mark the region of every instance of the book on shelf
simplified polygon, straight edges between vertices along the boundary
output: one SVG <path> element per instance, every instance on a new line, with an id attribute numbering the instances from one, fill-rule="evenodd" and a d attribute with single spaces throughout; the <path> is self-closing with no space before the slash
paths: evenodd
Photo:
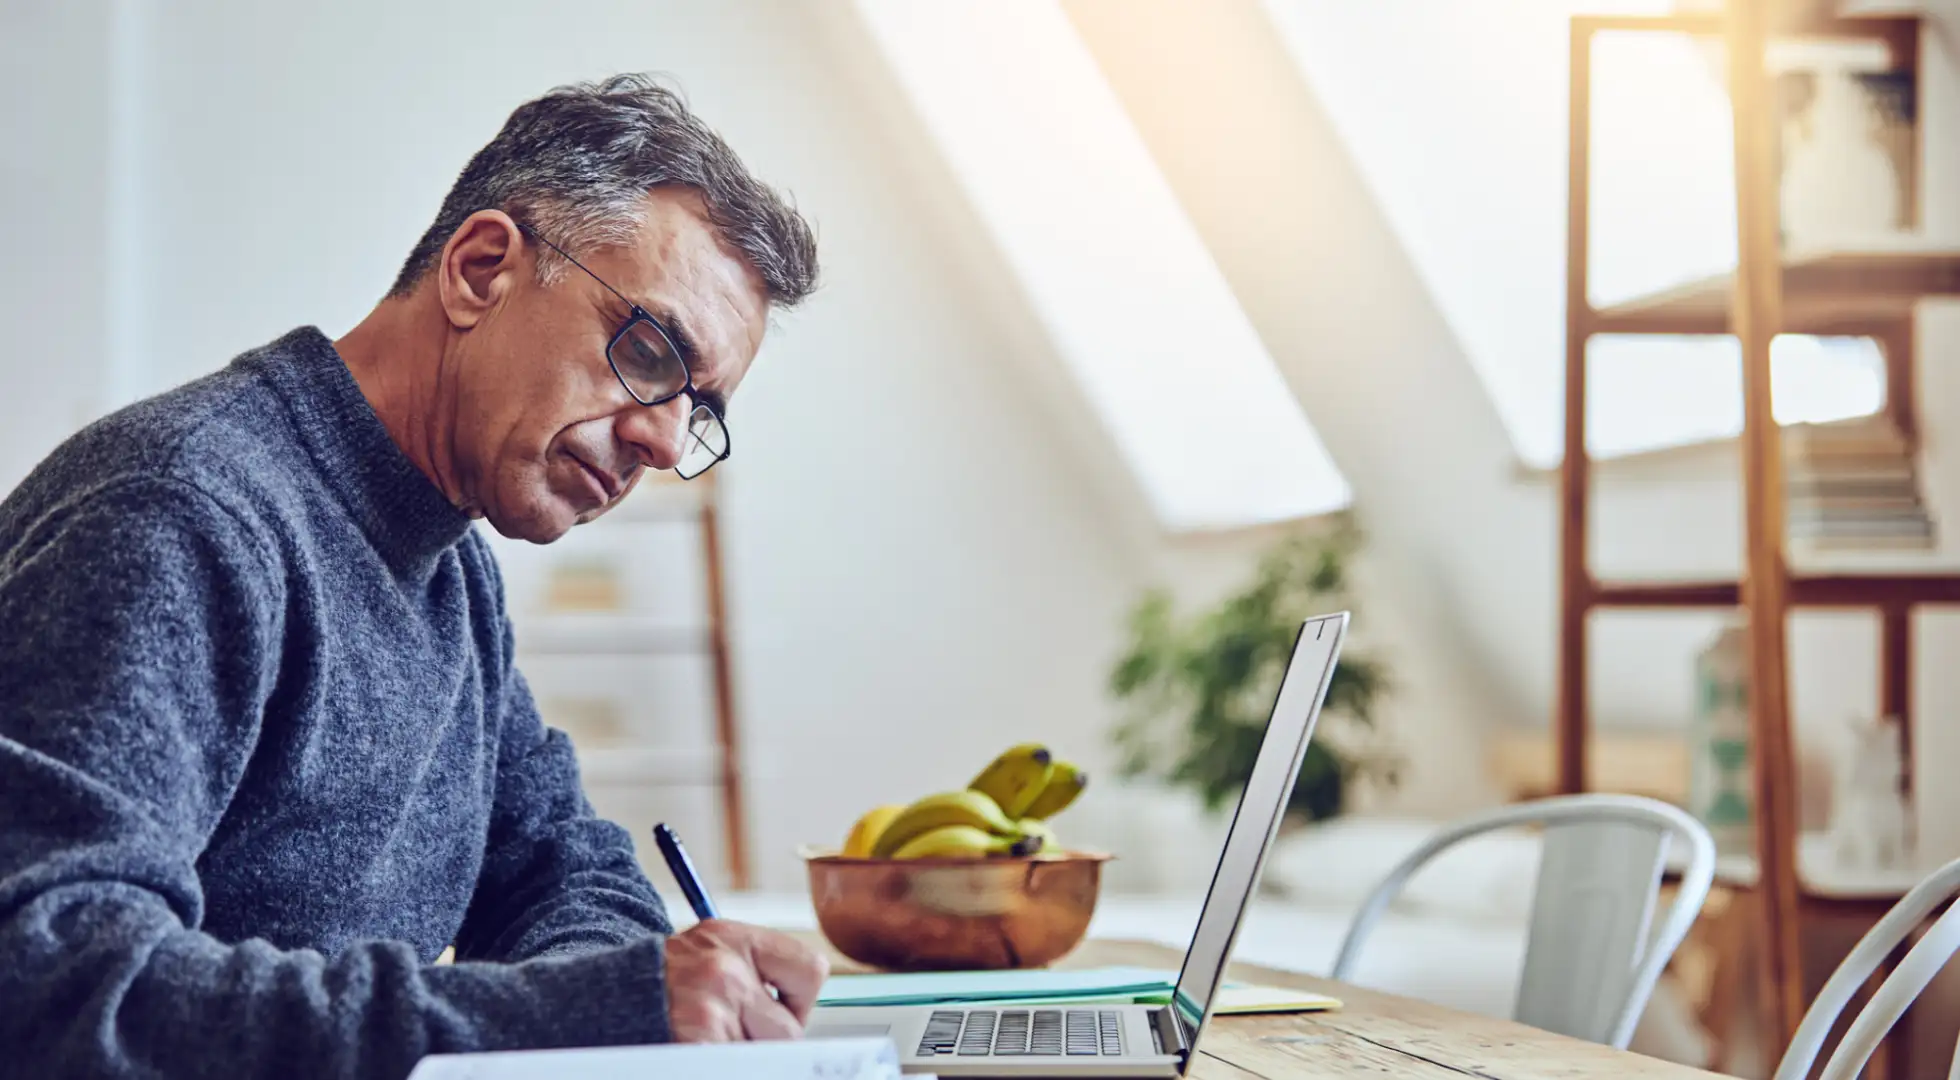
<path id="1" fill-rule="evenodd" d="M 1801 548 L 1831 551 L 1928 549 L 1936 544 L 1936 524 L 1924 503 L 1911 444 L 1888 417 L 1872 416 L 1834 422 L 1787 425 L 1783 430 L 1786 471 L 1786 527 L 1790 541 Z"/>
<path id="2" fill-rule="evenodd" d="M 1790 532 L 1820 534 L 1837 533 L 1849 535 L 1863 533 L 1932 534 L 1932 521 L 1923 513 L 1899 513 L 1891 514 L 1861 515 L 1856 517 L 1792 517 L 1789 522 Z"/>
<path id="3" fill-rule="evenodd" d="M 1920 501 L 1917 487 L 1909 481 L 1838 481 L 1805 480 L 1786 484 L 1785 490 L 1793 503 L 1807 501 L 1827 503 L 1841 507 L 1864 505 L 1918 505 Z"/>
<path id="4" fill-rule="evenodd" d="M 1918 537 L 1896 536 L 1797 536 L 1790 539 L 1790 550 L 1802 554 L 1817 554 L 1859 552 L 1921 552 L 1933 550 L 1933 540 L 1931 536 Z"/>

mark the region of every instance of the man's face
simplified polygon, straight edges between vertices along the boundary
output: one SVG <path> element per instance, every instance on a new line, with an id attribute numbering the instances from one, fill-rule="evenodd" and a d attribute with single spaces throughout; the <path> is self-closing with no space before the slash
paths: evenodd
<path id="1" fill-rule="evenodd" d="M 679 459 L 692 402 L 686 394 L 656 406 L 643 406 L 630 395 L 609 366 L 606 346 L 631 313 L 628 305 L 579 268 L 567 265 L 550 286 L 538 285 L 533 272 L 540 245 L 526 236 L 525 249 L 501 300 L 453 342 L 443 376 L 455 385 L 455 471 L 466 502 L 504 535 L 544 544 L 601 515 L 630 491 L 646 469 L 671 469 Z M 718 239 L 697 195 L 681 189 L 660 189 L 650 194 L 647 221 L 632 244 L 572 253 L 597 276 L 663 322 L 682 350 L 700 399 L 722 411 L 759 350 L 766 323 L 767 297 L 759 279 L 739 254 Z"/>

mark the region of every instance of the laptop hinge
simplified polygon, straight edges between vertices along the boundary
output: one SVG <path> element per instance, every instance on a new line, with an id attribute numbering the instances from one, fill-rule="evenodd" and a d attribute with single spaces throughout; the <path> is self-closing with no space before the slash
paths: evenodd
<path id="1" fill-rule="evenodd" d="M 1167 1005 L 1151 1012 L 1151 1021 L 1155 1030 L 1159 1053 L 1176 1056 L 1181 1060 L 1189 1060 L 1190 1046 L 1184 1035 L 1182 1025 L 1176 1018 L 1173 1007 Z"/>

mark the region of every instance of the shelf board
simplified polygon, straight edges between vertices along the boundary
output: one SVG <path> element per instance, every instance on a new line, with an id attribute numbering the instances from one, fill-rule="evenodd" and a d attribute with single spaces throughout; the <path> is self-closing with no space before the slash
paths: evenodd
<path id="1" fill-rule="evenodd" d="M 1823 253 L 1790 259 L 1784 264 L 1783 331 L 1795 333 L 1868 333 L 1909 316 L 1916 301 L 1924 297 L 1960 295 L 1960 251 L 1847 252 Z M 1734 275 L 1720 275 L 1593 311 L 1588 328 L 1595 333 L 1644 334 L 1728 334 Z"/>
<path id="2" fill-rule="evenodd" d="M 1869 607 L 1898 602 L 1960 604 L 1960 572 L 1849 574 L 1792 574 L 1789 591 L 1791 605 L 1806 607 Z M 1635 582 L 1602 582 L 1593 587 L 1590 606 L 1620 608 L 1719 608 L 1740 606 L 1740 585 L 1734 580 L 1709 581 Z"/>
<path id="3" fill-rule="evenodd" d="M 1846 19 L 1889 18 L 1921 18 L 1934 13 L 1928 0 L 1840 0 L 1835 11 L 1838 17 Z"/>
<path id="4" fill-rule="evenodd" d="M 1830 5 L 1774 5 L 1768 29 L 1773 38 L 1877 38 L 1897 50 L 1909 40 L 1906 35 L 1916 30 L 1931 0 L 1839 0 L 1835 11 L 1818 16 L 1808 9 Z M 1588 32 L 1660 32 L 1720 38 L 1725 29 L 1719 3 L 1714 10 L 1682 10 L 1678 3 L 1674 12 L 1662 14 L 1585 14 L 1572 16 L 1573 27 Z M 1894 60 L 1895 65 L 1913 62 Z"/>
<path id="5" fill-rule="evenodd" d="M 1928 573 L 1846 574 L 1842 573 L 1797 575 L 1791 581 L 1792 602 L 1806 606 L 1866 606 L 1871 604 L 1906 601 L 1949 604 L 1960 603 L 1960 572 Z"/>
<path id="6" fill-rule="evenodd" d="M 603 656 L 698 653 L 707 651 L 711 640 L 709 628 L 676 623 L 670 618 L 624 613 L 596 612 L 588 613 L 554 613 L 517 616 L 513 620 L 517 647 L 520 653 L 559 655 L 588 655 Z"/>
<path id="7" fill-rule="evenodd" d="M 1739 584 L 1734 581 L 1688 581 L 1656 582 L 1599 582 L 1592 591 L 1592 606 L 1620 608 L 1669 608 L 1734 607 L 1739 605 Z"/>
<path id="8" fill-rule="evenodd" d="M 1828 835 L 1814 832 L 1798 836 L 1797 862 L 1800 892 L 1807 898 L 1832 901 L 1896 901 L 1934 870 L 1938 869 L 1938 864 L 1923 866 L 1916 863 L 1893 868 L 1861 868 L 1844 866 L 1837 858 Z M 1717 856 L 1716 879 L 1720 884 L 1741 888 L 1754 888 L 1760 878 L 1759 861 L 1753 853 Z"/>
<path id="9" fill-rule="evenodd" d="M 651 746 L 636 744 L 603 744 L 580 746 L 575 743 L 582 781 L 589 784 L 604 785 L 630 784 L 697 785 L 712 786 L 720 782 L 720 754 L 712 747 L 690 748 Z"/>

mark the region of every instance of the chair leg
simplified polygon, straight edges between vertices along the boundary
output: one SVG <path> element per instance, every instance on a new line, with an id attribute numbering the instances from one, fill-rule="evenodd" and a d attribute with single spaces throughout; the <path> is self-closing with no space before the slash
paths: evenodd
<path id="1" fill-rule="evenodd" d="M 1894 1052 L 1895 1040 L 1899 1033 L 1896 1026 L 1873 1052 L 1862 1075 L 1867 1080 L 1905 1080 L 1904 1075 L 1897 1070 L 1897 1056 Z M 1890 977 L 1901 954 L 1895 950 L 1875 969 L 1871 977 L 1867 980 L 1864 1001 L 1869 1002 L 1886 979 Z"/>
<path id="2" fill-rule="evenodd" d="M 1914 1010 L 1909 1009 L 1901 1015 L 1891 1031 L 1875 1052 L 1866 1073 L 1871 1080 L 1913 1080 L 1911 1061 L 1912 1026 Z M 1878 988 L 1897 968 L 1918 937 L 1916 932 L 1908 935 L 1877 968 L 1868 984 L 1871 993 L 1876 993 Z"/>
<path id="3" fill-rule="evenodd" d="M 1744 977 L 1752 980 L 1751 993 L 1756 1004 L 1755 1029 L 1764 1076 L 1772 1076 L 1788 1047 L 1790 1033 L 1778 1029 L 1775 1001 L 1782 988 L 1771 983 L 1767 977 L 1768 969 L 1761 954 L 1752 951 L 1748 959 L 1749 967 Z M 1767 916 L 1768 898 L 1764 889 L 1751 889 L 1752 917 L 1749 938 L 1752 949 L 1775 949 L 1778 944 L 1759 930 Z M 1801 983 L 1804 978 L 1801 949 L 1799 949 L 1794 971 L 1787 972 L 1786 977 L 1796 978 Z M 1802 921 L 1800 917 L 1798 939 L 1803 942 Z M 1799 896 L 1799 912 L 1803 906 Z"/>

